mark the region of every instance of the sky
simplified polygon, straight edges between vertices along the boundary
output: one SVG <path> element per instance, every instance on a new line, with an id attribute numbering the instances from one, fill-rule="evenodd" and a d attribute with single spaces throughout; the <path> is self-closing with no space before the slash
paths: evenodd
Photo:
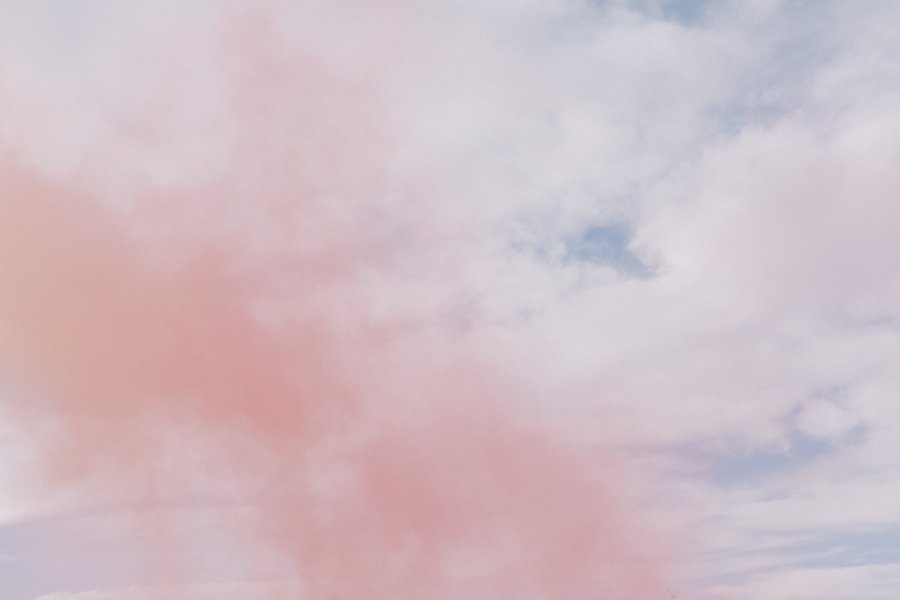
<path id="1" fill-rule="evenodd" d="M 263 0 L 104 2 L 0 1 L 0 599 L 5 600 L 458 600 L 838 600 L 894 600 L 900 593 L 900 331 L 900 4 L 891 0 Z"/>

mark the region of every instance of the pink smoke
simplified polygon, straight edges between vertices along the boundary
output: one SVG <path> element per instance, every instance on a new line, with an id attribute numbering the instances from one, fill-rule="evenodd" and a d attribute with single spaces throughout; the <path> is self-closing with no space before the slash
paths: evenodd
<path id="1" fill-rule="evenodd" d="M 522 407 L 528 392 L 509 374 L 462 350 L 440 314 L 424 315 L 391 291 L 391 278 L 406 256 L 439 256 L 447 227 L 427 217 L 429 199 L 420 181 L 400 193 L 390 174 L 391 128 L 372 80 L 348 81 L 314 55 L 280 44 L 270 21 L 252 12 L 230 21 L 218 37 L 229 168 L 220 170 L 194 157 L 197 176 L 176 184 L 108 175 L 98 165 L 116 162 L 122 139 L 98 139 L 77 175 L 65 177 L 8 150 L 0 174 L 0 355 L 5 376 L 31 393 L 16 413 L 34 432 L 48 490 L 87 482 L 98 497 L 125 498 L 136 507 L 206 493 L 220 493 L 251 510 L 241 526 L 243 545 L 232 551 L 252 563 L 254 552 L 272 554 L 288 565 L 310 599 L 536 598 L 545 599 L 652 598 L 666 588 L 657 544 L 622 498 L 610 459 L 598 460 L 539 426 Z M 167 112 L 185 82 L 175 82 L 134 113 L 135 145 L 170 135 Z M 41 121 L 41 106 L 27 108 L 15 94 L 3 98 L 3 106 L 27 123 Z M 172 524 L 161 517 L 142 524 L 164 538 L 172 533 Z"/>

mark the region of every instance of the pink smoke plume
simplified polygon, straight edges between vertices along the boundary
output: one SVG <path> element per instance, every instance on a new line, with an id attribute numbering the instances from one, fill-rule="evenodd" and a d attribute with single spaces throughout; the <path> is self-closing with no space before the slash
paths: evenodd
<path id="1" fill-rule="evenodd" d="M 278 558 L 310 599 L 581 599 L 662 597 L 665 567 L 639 517 L 620 493 L 613 460 L 590 455 L 541 426 L 523 409 L 528 392 L 509 371 L 493 365 L 488 350 L 476 357 L 433 315 L 390 283 L 412 255 L 423 264 L 440 255 L 450 226 L 429 217 L 428 186 L 417 180 L 399 186 L 388 159 L 396 150 L 381 96 L 371 88 L 379 73 L 355 81 L 303 49 L 280 44 L 269 20 L 243 13 L 216 35 L 225 133 L 173 129 L 168 112 L 186 83 L 161 81 L 151 99 L 130 115 L 128 136 L 97 136 L 76 170 L 63 174 L 41 163 L 41 150 L 23 157 L 14 144 L 3 156 L 0 185 L 0 358 L 5 378 L 28 392 L 16 410 L 41 457 L 47 490 L 83 484 L 97 497 L 123 499 L 136 507 L 216 493 L 244 509 L 234 554 L 252 564 L 255 552 Z M 185 159 L 191 174 L 173 182 L 123 172 L 116 161 L 129 143 L 165 154 L 170 135 L 198 143 L 200 155 Z M 17 115 L 22 131 L 70 117 L 38 103 L 27 105 L 19 92 L 2 97 L 3 113 Z M 156 516 L 141 524 L 164 539 L 175 526 Z M 147 568 L 190 570 L 190 565 L 165 564 Z"/>

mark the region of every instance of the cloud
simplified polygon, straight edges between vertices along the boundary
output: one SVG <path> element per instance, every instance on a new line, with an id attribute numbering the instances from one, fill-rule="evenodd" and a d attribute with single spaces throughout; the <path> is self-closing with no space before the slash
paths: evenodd
<path id="1" fill-rule="evenodd" d="M 716 590 L 713 598 L 733 599 L 764 597 L 779 599 L 817 600 L 827 598 L 847 596 L 869 600 L 888 599 L 896 591 L 898 583 L 898 574 L 897 565 L 867 566 L 826 569 L 810 569 L 778 572 L 773 575 L 759 578 L 742 590 L 724 586 Z"/>
<path id="2" fill-rule="evenodd" d="M 614 468 L 618 496 L 644 499 L 626 529 L 656 520 L 668 531 L 697 531 L 692 569 L 712 597 L 826 597 L 830 585 L 854 597 L 882 597 L 894 585 L 887 566 L 865 567 L 841 552 L 827 569 L 809 564 L 809 538 L 852 537 L 897 522 L 897 379 L 900 261 L 895 240 L 900 79 L 893 3 L 689 2 L 384 2 L 376 12 L 349 1 L 312 1 L 290 4 L 162 3 L 136 12 L 56 4 L 12 11 L 4 35 L 0 134 L 6 152 L 0 274 L 4 353 L 22 378 L 39 373 L 35 405 L 45 412 L 34 440 L 56 444 L 54 471 L 96 492 L 107 481 L 127 498 L 211 493 L 240 501 L 265 490 L 291 532 L 268 543 L 289 556 L 315 552 L 293 541 L 309 526 L 335 557 L 355 539 L 372 547 L 348 554 L 364 581 L 383 581 L 365 565 L 388 537 L 397 549 L 396 580 L 419 559 L 451 580 L 484 577 L 489 565 L 514 564 L 518 518 L 539 506 L 591 518 L 607 500 L 581 451 L 597 449 Z M 484 557 L 468 546 L 420 556 L 377 519 L 437 540 L 458 524 L 448 490 L 476 490 L 471 510 L 511 509 Z M 576 526 L 525 531 L 530 540 L 572 540 Z M 325 521 L 295 522 L 289 507 L 310 502 Z M 379 502 L 407 496 L 411 487 L 422 512 L 395 510 Z M 323 587 L 336 580 L 337 559 L 317 562 Z M 91 405 L 61 417 L 66 395 Z M 549 439 L 530 437 L 536 422 L 555 431 Z M 318 396 L 327 402 L 284 403 L 285 396 Z M 353 532 L 328 543 L 324 531 Z M 308 456 L 301 469 L 283 456 Z M 116 432 L 131 431 L 124 453 Z M 573 500 L 583 482 L 590 501 Z M 140 397 L 123 409 L 117 397 Z"/>
<path id="3" fill-rule="evenodd" d="M 154 600 L 158 599 L 175 600 L 181 599 L 190 600 L 236 600 L 251 597 L 271 598 L 275 600 L 296 597 L 297 590 L 288 584 L 276 583 L 247 583 L 203 584 L 175 587 L 149 586 L 132 586 L 125 589 L 113 590 L 99 590 L 76 593 L 58 593 L 38 596 L 33 600 Z"/>

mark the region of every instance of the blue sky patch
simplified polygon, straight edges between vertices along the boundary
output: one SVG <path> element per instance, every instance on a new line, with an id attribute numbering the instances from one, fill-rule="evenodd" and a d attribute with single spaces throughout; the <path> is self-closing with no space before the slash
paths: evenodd
<path id="1" fill-rule="evenodd" d="M 570 261 L 595 263 L 608 265 L 622 274 L 645 278 L 651 274 L 651 268 L 630 250 L 632 235 L 630 228 L 623 224 L 593 225 L 566 242 L 566 258 Z"/>

